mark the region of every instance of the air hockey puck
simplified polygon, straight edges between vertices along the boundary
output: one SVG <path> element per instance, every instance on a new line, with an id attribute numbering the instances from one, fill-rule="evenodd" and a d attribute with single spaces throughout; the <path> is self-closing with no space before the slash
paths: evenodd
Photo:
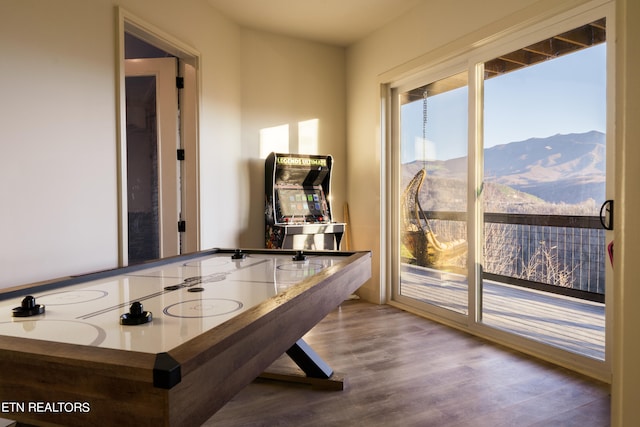
<path id="1" fill-rule="evenodd" d="M 45 306 L 40 304 L 36 304 L 33 296 L 30 295 L 23 298 L 22 302 L 20 307 L 15 307 L 12 311 L 12 317 L 28 317 L 37 315 L 45 313 Z"/>
<path id="2" fill-rule="evenodd" d="M 120 316 L 120 325 L 139 325 L 148 323 L 152 321 L 152 313 L 148 311 L 143 311 L 143 307 L 141 303 L 136 301 L 131 305 L 130 309 L 130 313 L 126 313 Z"/>
<path id="3" fill-rule="evenodd" d="M 239 249 L 236 249 L 234 253 L 231 257 L 231 259 L 236 260 L 242 260 L 246 258 L 246 254 L 241 251 L 243 250 Z"/>

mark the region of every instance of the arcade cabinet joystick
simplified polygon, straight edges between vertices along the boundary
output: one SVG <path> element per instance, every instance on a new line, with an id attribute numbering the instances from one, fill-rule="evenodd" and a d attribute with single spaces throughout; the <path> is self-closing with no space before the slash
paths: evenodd
<path id="1" fill-rule="evenodd" d="M 12 311 L 12 317 L 28 317 L 37 315 L 45 313 L 45 306 L 40 304 L 36 304 L 33 296 L 29 295 L 24 298 L 23 299 L 20 307 L 15 307 Z"/>
<path id="2" fill-rule="evenodd" d="M 239 249 L 236 249 L 234 253 L 231 257 L 234 260 L 242 260 L 246 258 L 246 254 L 241 251 L 243 250 Z"/>
<path id="3" fill-rule="evenodd" d="M 120 325 L 139 325 L 151 322 L 152 320 L 152 313 L 148 311 L 143 311 L 143 307 L 141 303 L 137 301 L 131 304 L 130 309 L 130 313 L 126 313 L 120 316 Z"/>
<path id="4" fill-rule="evenodd" d="M 292 257 L 293 261 L 305 261 L 307 260 L 307 256 L 303 254 L 303 251 L 297 251 L 295 256 Z"/>

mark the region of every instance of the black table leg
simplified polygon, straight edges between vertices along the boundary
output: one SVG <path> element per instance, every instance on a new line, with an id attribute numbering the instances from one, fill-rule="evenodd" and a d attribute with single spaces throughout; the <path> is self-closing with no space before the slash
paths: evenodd
<path id="1" fill-rule="evenodd" d="M 333 371 L 327 364 L 303 339 L 299 339 L 286 353 L 302 370 L 308 377 L 327 379 L 333 375 Z"/>

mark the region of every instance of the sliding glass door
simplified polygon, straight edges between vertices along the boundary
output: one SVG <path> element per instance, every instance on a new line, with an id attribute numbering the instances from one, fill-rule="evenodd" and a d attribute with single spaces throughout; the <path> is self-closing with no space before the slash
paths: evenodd
<path id="1" fill-rule="evenodd" d="M 528 34 L 431 68 L 390 87 L 392 148 L 389 186 L 394 197 L 393 226 L 393 301 L 484 336 L 514 343 L 516 347 L 566 360 L 579 361 L 590 368 L 607 359 L 607 331 L 606 283 L 611 281 L 612 234 L 609 228 L 613 194 L 612 97 L 606 88 L 611 87 L 611 49 L 606 39 L 609 9 L 603 8 L 553 25 Z"/>
<path id="2" fill-rule="evenodd" d="M 485 324 L 577 353 L 603 360 L 605 355 L 605 270 L 607 261 L 605 231 L 598 218 L 600 208 L 606 200 L 606 121 L 606 21 L 604 17 L 497 57 L 483 63 L 484 112 L 484 277 L 482 289 L 482 320 Z"/>
<path id="3" fill-rule="evenodd" d="M 467 244 L 467 149 L 468 77 L 466 72 L 459 72 L 427 84 L 409 87 L 398 92 L 400 131 L 400 247 L 400 278 L 399 295 L 446 310 L 465 315 L 468 313 Z"/>

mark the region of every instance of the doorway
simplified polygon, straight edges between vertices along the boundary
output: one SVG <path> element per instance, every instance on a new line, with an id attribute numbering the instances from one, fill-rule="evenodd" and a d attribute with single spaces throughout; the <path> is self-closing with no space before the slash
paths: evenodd
<path id="1" fill-rule="evenodd" d="M 169 256 L 180 255 L 179 221 L 181 188 L 177 154 L 180 139 L 177 126 L 178 108 L 176 82 L 176 58 L 125 59 L 126 116 L 128 237 L 128 253 L 129 265 Z"/>
<path id="2" fill-rule="evenodd" d="M 119 31 L 121 37 L 120 92 L 120 142 L 119 147 L 120 193 L 119 226 L 120 232 L 119 255 L 120 265 L 124 266 L 199 250 L 197 111 L 197 54 L 158 30 L 120 10 Z"/>

